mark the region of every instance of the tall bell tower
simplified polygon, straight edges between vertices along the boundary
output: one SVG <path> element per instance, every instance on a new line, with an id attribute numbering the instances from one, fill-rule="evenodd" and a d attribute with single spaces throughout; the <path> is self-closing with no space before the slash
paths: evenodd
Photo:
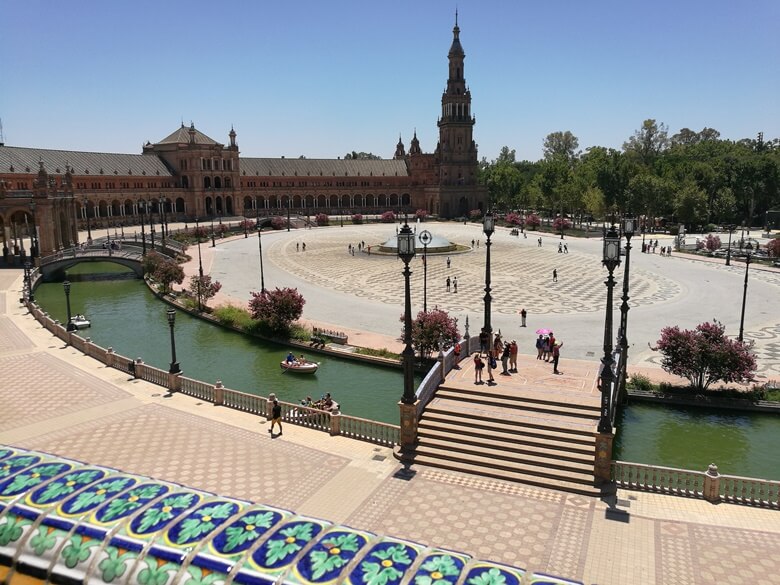
<path id="1" fill-rule="evenodd" d="M 477 147 L 473 140 L 473 127 L 476 121 L 471 112 L 471 95 L 465 81 L 464 70 L 465 53 L 459 39 L 458 15 L 456 11 L 452 43 L 448 53 L 449 67 L 449 74 L 446 87 L 441 99 L 442 109 L 438 122 L 439 132 L 439 143 L 436 152 L 439 164 L 441 185 L 472 185 L 476 183 L 477 157 Z"/>

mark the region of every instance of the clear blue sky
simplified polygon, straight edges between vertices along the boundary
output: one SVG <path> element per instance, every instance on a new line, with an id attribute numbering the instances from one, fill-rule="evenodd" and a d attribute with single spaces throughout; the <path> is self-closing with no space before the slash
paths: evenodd
<path id="1" fill-rule="evenodd" d="M 203 2 L 199 0 L 72 1 L 5 1 L 0 36 L 0 113 L 7 145 L 138 154 L 144 141 L 159 141 L 185 121 L 222 143 L 233 124 L 244 156 L 334 158 L 356 149 L 391 158 L 400 132 L 407 147 L 415 127 L 424 152 L 435 149 L 441 94 L 445 85 L 456 2 L 437 0 L 331 0 Z M 742 4 L 729 0 L 582 1 L 458 0 L 461 40 L 466 54 L 465 75 L 472 92 L 479 155 L 492 161 L 504 144 L 516 150 L 518 159 L 539 160 L 547 133 L 568 129 L 580 138 L 580 148 L 596 145 L 618 148 L 649 117 L 667 124 L 669 129 L 714 127 L 727 139 L 753 138 L 761 130 L 769 140 L 780 136 L 780 1 L 756 0 Z"/>

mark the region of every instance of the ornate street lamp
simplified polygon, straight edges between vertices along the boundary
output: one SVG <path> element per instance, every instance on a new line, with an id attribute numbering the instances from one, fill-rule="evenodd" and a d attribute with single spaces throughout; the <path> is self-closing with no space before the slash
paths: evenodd
<path id="1" fill-rule="evenodd" d="M 201 253 L 200 243 L 199 225 L 197 216 L 195 220 L 196 226 L 196 236 L 198 252 L 199 270 L 199 274 L 197 290 L 198 298 L 198 307 L 199 311 L 202 311 L 202 289 L 203 271 Z"/>
<path id="2" fill-rule="evenodd" d="M 144 218 L 146 205 L 146 201 L 141 197 L 138 201 L 137 208 L 141 210 L 139 214 L 140 219 L 141 223 L 142 239 L 142 256 L 146 255 L 145 225 Z"/>
<path id="3" fill-rule="evenodd" d="M 627 375 L 627 353 L 628 349 L 627 332 L 627 319 L 629 308 L 628 302 L 629 298 L 629 282 L 631 239 L 634 234 L 636 222 L 634 218 L 627 217 L 623 219 L 622 231 L 626 238 L 625 259 L 623 282 L 622 301 L 620 309 L 621 313 L 620 334 L 621 358 L 624 364 L 622 377 L 620 381 L 621 387 L 621 394 L 624 393 Z"/>
<path id="4" fill-rule="evenodd" d="M 70 332 L 77 330 L 75 325 L 72 320 L 71 308 L 70 301 L 70 295 L 71 283 L 67 280 L 63 282 L 63 286 L 66 298 L 67 320 L 66 331 Z"/>
<path id="5" fill-rule="evenodd" d="M 620 263 L 620 237 L 616 230 L 614 225 L 604 234 L 603 253 L 603 263 L 609 274 L 605 283 L 607 287 L 607 296 L 604 338 L 604 355 L 602 359 L 601 384 L 601 408 L 598 433 L 612 433 L 611 416 L 611 396 L 614 380 L 612 350 L 612 327 L 613 295 L 614 282 L 613 272 Z"/>
<path id="6" fill-rule="evenodd" d="M 162 237 L 162 248 L 165 249 L 166 229 L 166 220 L 164 208 L 164 204 L 165 200 L 162 194 L 160 194 L 159 201 L 159 206 L 158 213 L 159 211 L 160 222 Z"/>
<path id="7" fill-rule="evenodd" d="M 181 370 L 176 358 L 174 329 L 176 313 L 175 309 L 170 308 L 166 311 L 167 319 L 170 329 L 171 347 L 172 357 L 169 370 L 169 373 L 173 374 L 177 374 L 181 372 Z"/>
<path id="8" fill-rule="evenodd" d="M 214 216 L 212 212 L 211 221 L 211 233 L 212 247 L 215 247 L 215 241 L 214 222 Z"/>
<path id="9" fill-rule="evenodd" d="M 150 197 L 147 207 L 150 230 L 151 246 L 152 250 L 156 249 L 155 248 L 154 236 L 153 211 L 153 198 Z"/>
<path id="10" fill-rule="evenodd" d="M 427 313 L 427 249 L 428 245 L 432 240 L 432 235 L 428 230 L 424 230 L 420 233 L 419 238 L 420 242 L 423 243 L 423 258 L 424 280 L 424 312 Z"/>
<path id="11" fill-rule="evenodd" d="M 39 256 L 39 247 L 38 232 L 37 227 L 35 210 L 36 210 L 36 201 L 31 201 L 29 205 L 31 211 L 33 228 L 31 244 L 31 256 L 33 259 Z"/>
<path id="12" fill-rule="evenodd" d="M 91 233 L 91 224 L 88 212 L 88 198 L 85 194 L 83 197 L 84 213 L 87 222 L 88 236 L 88 240 L 90 241 L 92 240 Z"/>
<path id="13" fill-rule="evenodd" d="M 290 199 L 288 194 L 287 201 L 287 231 L 290 232 L 290 208 L 291 204 Z"/>
<path id="14" fill-rule="evenodd" d="M 412 346 L 412 326 L 410 280 L 411 272 L 408 265 L 415 255 L 415 242 L 416 236 L 406 221 L 399 232 L 397 238 L 398 257 L 404 262 L 405 298 L 404 325 L 404 339 L 405 347 L 402 353 L 404 377 L 404 389 L 401 401 L 405 404 L 414 404 L 416 400 L 414 388 L 414 373 L 413 369 L 414 353 Z"/>
<path id="15" fill-rule="evenodd" d="M 261 287 L 261 293 L 265 294 L 266 288 L 265 290 L 264 279 L 263 261 L 262 246 L 262 238 L 261 236 L 262 228 L 258 221 L 257 226 L 259 251 L 260 263 Z"/>
<path id="16" fill-rule="evenodd" d="M 732 234 L 735 228 L 735 225 L 729 225 L 728 228 L 729 232 L 729 236 L 726 255 L 726 260 L 725 265 L 730 267 L 731 263 L 731 242 Z"/>
<path id="17" fill-rule="evenodd" d="M 745 275 L 744 284 L 742 304 L 741 312 L 740 325 L 738 340 L 741 342 L 743 341 L 744 319 L 746 303 L 746 299 L 748 284 L 749 268 L 751 261 L 751 255 L 749 252 L 746 257 Z"/>
<path id="18" fill-rule="evenodd" d="M 492 211 L 488 211 L 483 220 L 483 231 L 486 236 L 486 262 L 484 306 L 484 329 L 488 336 L 488 339 L 492 341 L 491 310 L 491 274 L 490 259 L 491 237 L 494 232 L 495 226 L 495 220 Z"/>

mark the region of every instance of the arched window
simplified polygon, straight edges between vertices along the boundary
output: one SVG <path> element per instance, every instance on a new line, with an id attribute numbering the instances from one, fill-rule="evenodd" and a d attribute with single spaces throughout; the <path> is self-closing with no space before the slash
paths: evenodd
<path id="1" fill-rule="evenodd" d="M 214 188 L 218 189 L 222 188 L 222 185 L 221 178 L 217 176 L 218 177 L 214 177 Z"/>
<path id="2" fill-rule="evenodd" d="M 207 189 L 211 188 L 211 178 L 207 176 L 203 178 L 204 184 L 204 188 Z"/>

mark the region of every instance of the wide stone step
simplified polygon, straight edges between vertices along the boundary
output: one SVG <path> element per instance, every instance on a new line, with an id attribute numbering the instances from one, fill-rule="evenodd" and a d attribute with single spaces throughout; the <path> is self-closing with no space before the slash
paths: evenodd
<path id="1" fill-rule="evenodd" d="M 537 412 L 552 413 L 567 416 L 587 418 L 597 420 L 600 415 L 600 406 L 591 404 L 580 404 L 572 402 L 561 402 L 554 398 L 544 399 L 527 397 L 512 391 L 497 391 L 462 388 L 450 388 L 442 385 L 436 392 L 437 398 L 499 406 Z"/>
<path id="2" fill-rule="evenodd" d="M 517 434 L 490 432 L 467 434 L 460 432 L 460 427 L 447 424 L 448 428 L 434 427 L 430 426 L 418 427 L 418 435 L 420 442 L 427 443 L 431 440 L 447 442 L 452 445 L 452 449 L 460 449 L 460 445 L 467 445 L 527 454 L 579 462 L 587 462 L 593 468 L 595 457 L 595 441 L 588 445 L 582 445 L 552 440 L 546 437 L 529 437 Z"/>
<path id="3" fill-rule="evenodd" d="M 433 455 L 447 459 L 455 459 L 481 465 L 514 469 L 516 465 L 534 467 L 564 479 L 576 478 L 584 478 L 586 483 L 593 483 L 593 460 L 589 461 L 584 457 L 576 461 L 551 457 L 546 454 L 540 454 L 521 453 L 517 451 L 509 451 L 485 444 L 481 446 L 466 444 L 458 444 L 445 440 L 431 438 L 420 441 L 417 445 L 417 453 L 421 455 Z"/>
<path id="4" fill-rule="evenodd" d="M 486 466 L 463 460 L 454 460 L 425 454 L 415 454 L 410 460 L 411 465 L 419 465 L 451 470 L 481 476 L 546 488 L 595 497 L 600 497 L 602 494 L 601 489 L 594 486 L 592 475 L 589 482 L 573 481 L 557 476 L 552 476 L 546 473 L 541 473 L 536 469 L 519 466 L 513 469 L 499 468 L 495 466 Z"/>
<path id="5" fill-rule="evenodd" d="M 425 424 L 429 422 L 435 424 L 439 422 L 457 424 L 463 428 L 463 432 L 467 432 L 471 429 L 488 430 L 494 429 L 501 432 L 520 433 L 538 436 L 549 436 L 554 439 L 588 444 L 595 437 L 596 423 L 587 423 L 579 419 L 573 421 L 567 417 L 535 417 L 515 412 L 510 413 L 504 412 L 482 411 L 475 409 L 458 412 L 449 404 L 445 401 L 438 402 L 434 401 L 427 406 L 419 424 Z"/>

